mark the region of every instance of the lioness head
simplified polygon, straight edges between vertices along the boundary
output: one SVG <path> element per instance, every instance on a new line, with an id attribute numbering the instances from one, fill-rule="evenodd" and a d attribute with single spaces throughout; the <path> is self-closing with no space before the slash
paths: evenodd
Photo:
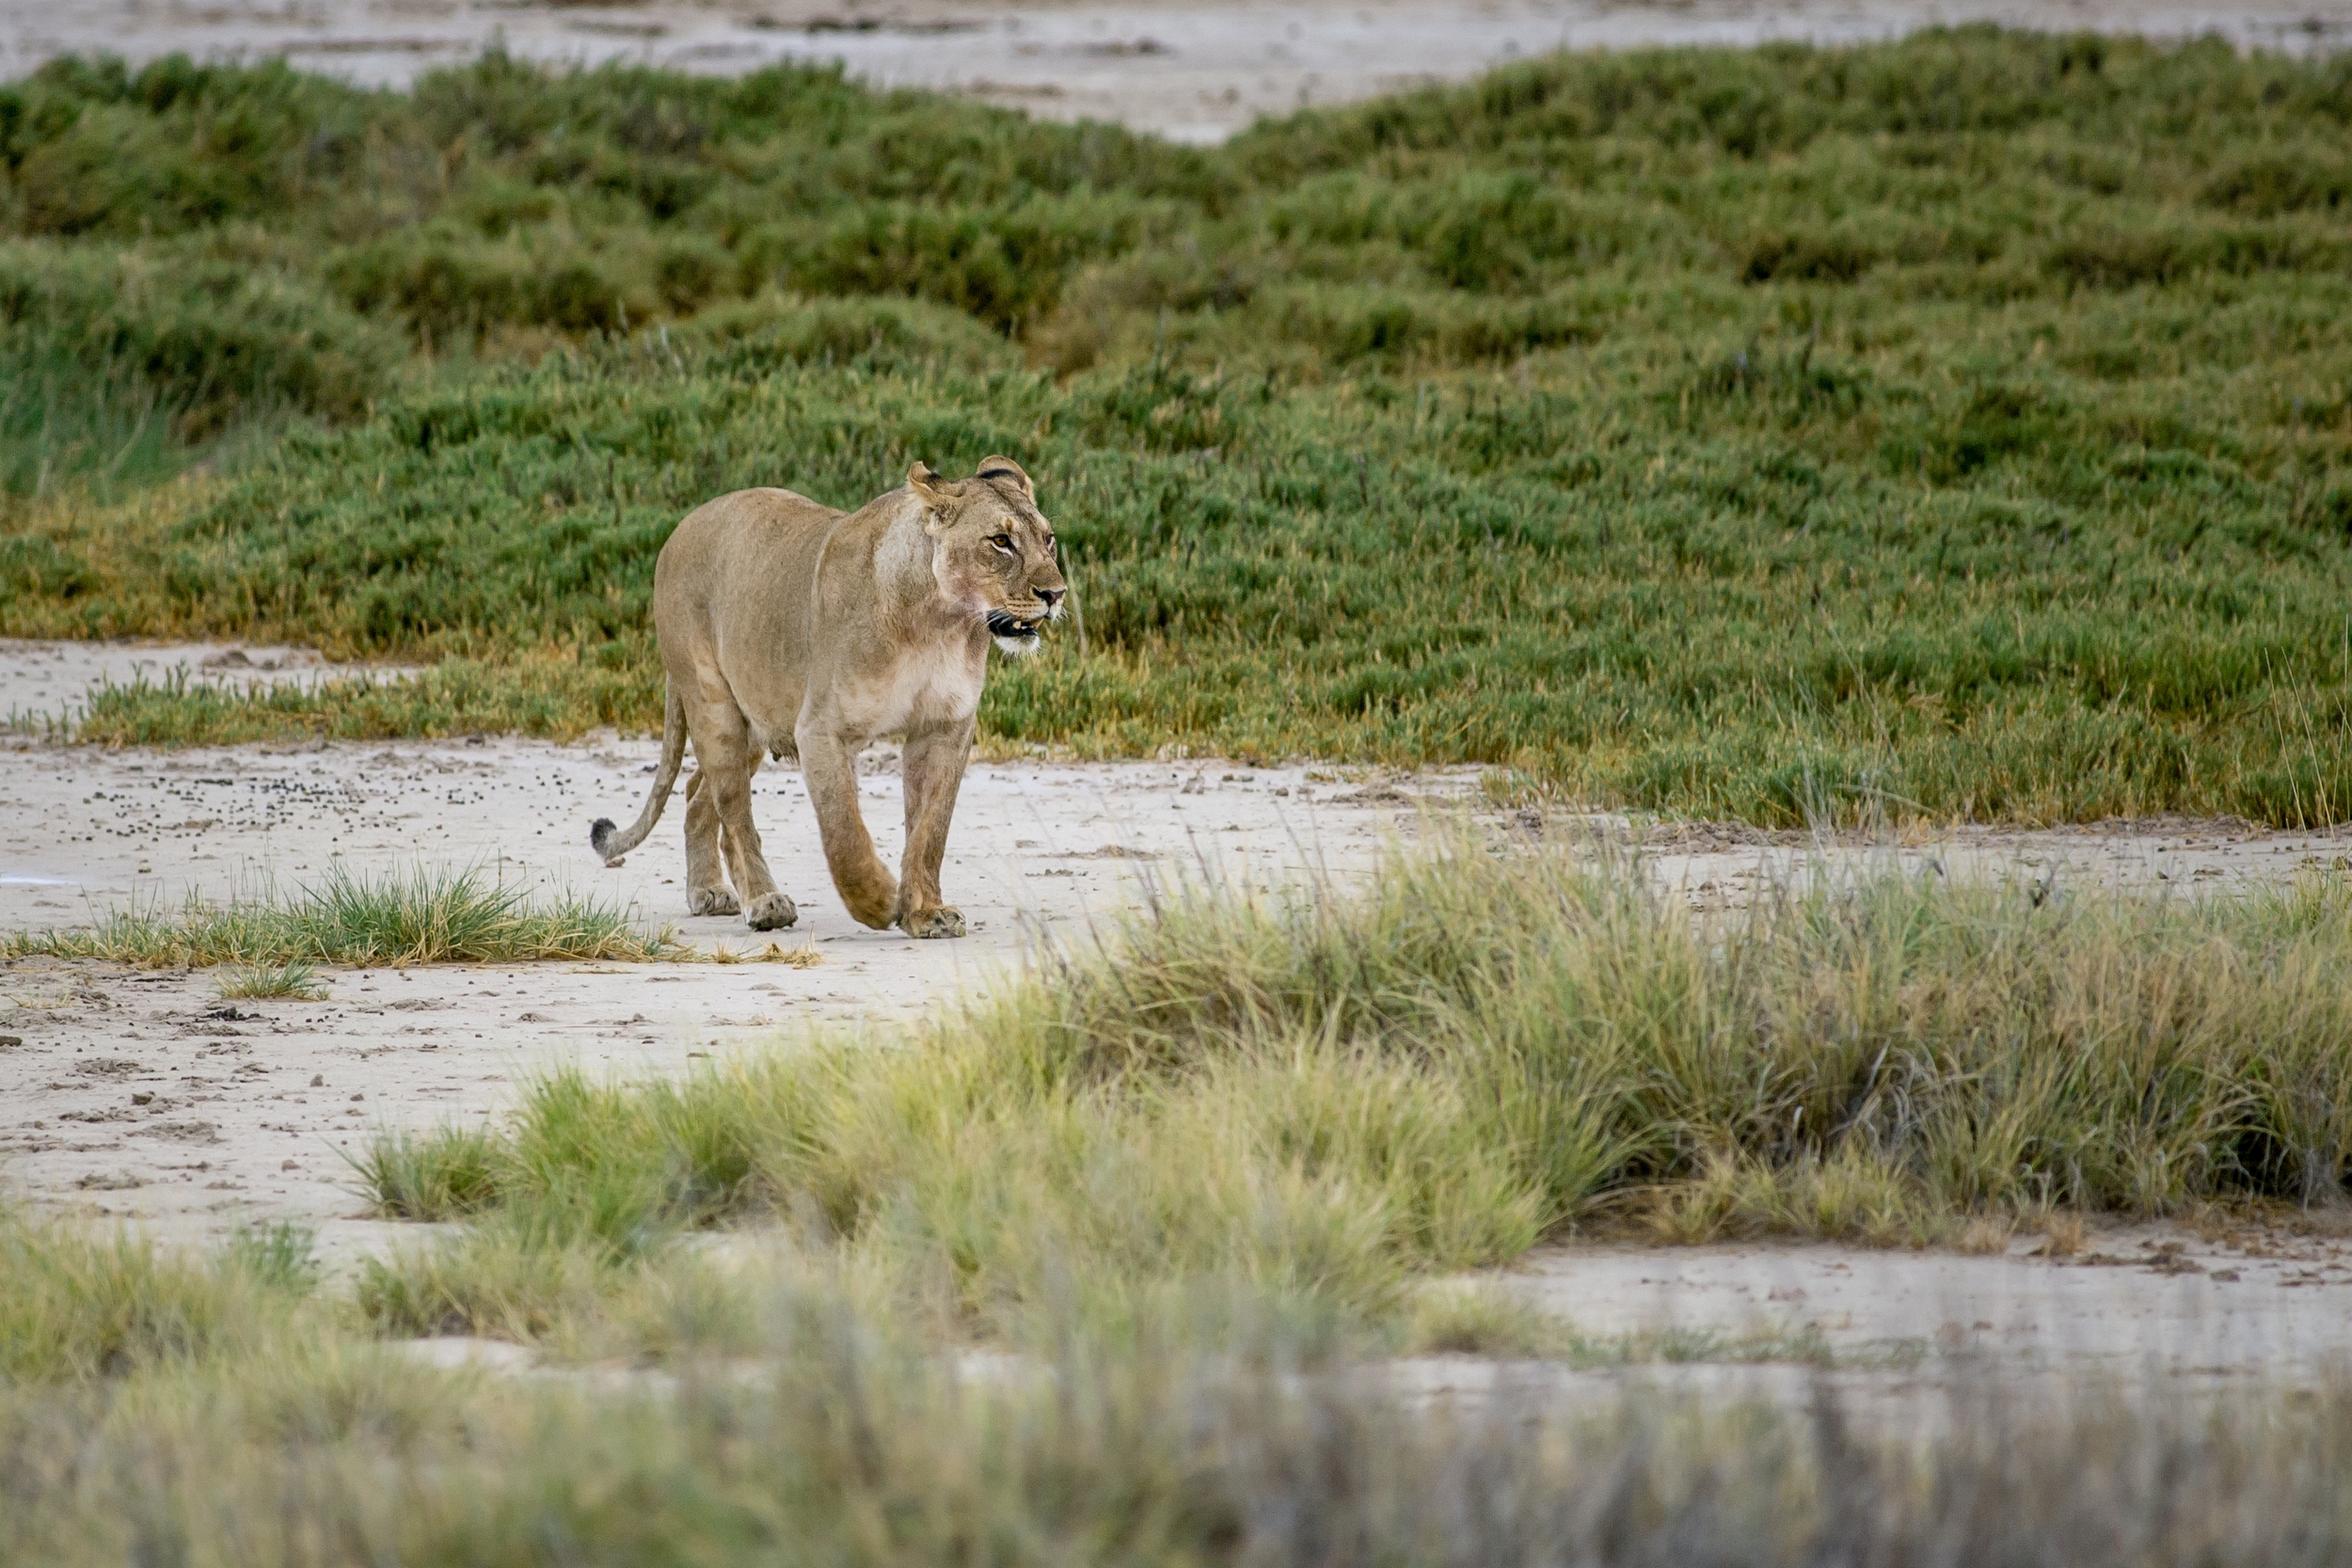
<path id="1" fill-rule="evenodd" d="M 982 460 L 972 479 L 946 482 L 925 463 L 917 462 L 908 470 L 907 487 L 923 507 L 923 526 L 932 541 L 932 570 L 944 594 L 985 622 L 998 647 L 1013 655 L 1035 651 L 1041 624 L 1062 615 L 1069 589 L 1057 566 L 1053 528 L 1037 508 L 1030 478 L 1009 458 L 993 455 Z"/>

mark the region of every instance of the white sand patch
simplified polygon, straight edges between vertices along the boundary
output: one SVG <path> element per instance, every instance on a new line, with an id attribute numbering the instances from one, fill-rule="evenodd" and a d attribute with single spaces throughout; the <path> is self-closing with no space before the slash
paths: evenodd
<path id="1" fill-rule="evenodd" d="M 2007 1255 L 1969 1256 L 1809 1243 L 1550 1247 L 1487 1279 L 1596 1338 L 1651 1345 L 1679 1330 L 1688 1359 L 1578 1370 L 1552 1362 L 1429 1355 L 1380 1366 L 1365 1375 L 1412 1403 L 1462 1408 L 1585 1406 L 1626 1393 L 1717 1409 L 1747 1402 L 1804 1409 L 1833 1395 L 1840 1416 L 1875 1433 L 1926 1442 L 2029 1405 L 2038 1412 L 2200 1408 L 2342 1378 L 2352 1366 L 2352 1251 L 2338 1227 L 2139 1225 L 2095 1230 L 2078 1256 L 2043 1257 L 2040 1238 L 2020 1239 Z"/>
<path id="2" fill-rule="evenodd" d="M 2046 29 L 2134 32 L 2169 39 L 2216 34 L 2239 47 L 2303 53 L 2342 47 L 2352 32 L 2348 0 L 1667 0 L 1653 5 L 1614 0 L 1344 0 L 1248 5 L 1230 0 L 1172 4 L 983 4 L 971 0 L 663 0 L 646 4 L 568 5 L 540 0 L 0 0 L 0 80 L 20 75 L 58 54 L 110 52 L 138 62 L 178 51 L 200 57 L 277 58 L 372 85 L 403 85 L 421 71 L 470 58 L 495 40 L 523 58 L 565 63 L 624 63 L 736 74 L 784 61 L 840 61 L 851 75 L 878 84 L 957 90 L 1057 119 L 1104 119 L 1193 142 L 1216 142 L 1264 116 L 1356 100 L 1432 81 L 1465 79 L 1512 60 L 1558 49 L 1880 40 L 1930 25 L 1987 22 Z"/>
<path id="3" fill-rule="evenodd" d="M 323 683 L 354 676 L 397 675 L 401 669 L 329 663 L 312 649 L 232 642 L 163 643 L 132 640 L 92 642 L 0 639 L 0 741 L 24 742 L 70 725 L 85 714 L 89 689 L 102 685 L 167 687 L 178 682 L 245 691 L 286 686 L 312 689 Z"/>

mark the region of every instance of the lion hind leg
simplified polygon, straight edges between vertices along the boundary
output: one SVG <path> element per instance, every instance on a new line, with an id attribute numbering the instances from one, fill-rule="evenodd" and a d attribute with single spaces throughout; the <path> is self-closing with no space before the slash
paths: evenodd
<path id="1" fill-rule="evenodd" d="M 722 827 L 713 792 L 707 788 L 708 774 L 697 751 L 698 767 L 687 784 L 686 838 L 688 895 L 691 913 L 698 915 L 733 915 L 740 911 L 735 893 L 726 884 L 723 868 Z"/>
<path id="2" fill-rule="evenodd" d="M 702 765 L 697 776 L 706 781 L 690 806 L 707 800 L 714 823 L 715 860 L 722 862 L 735 894 L 729 910 L 744 911 L 755 928 L 769 929 L 790 924 L 798 917 L 796 908 L 777 888 L 763 855 L 761 840 L 752 817 L 750 784 L 762 760 L 761 751 L 752 747 L 746 724 L 730 705 L 723 712 L 709 712 L 707 727 L 697 726 L 696 750 Z"/>
<path id="3" fill-rule="evenodd" d="M 741 897 L 747 925 L 755 931 L 790 927 L 797 920 L 797 908 L 791 898 L 777 887 L 764 858 L 762 843 L 750 814 L 750 784 L 764 762 L 760 749 L 747 750 L 739 828 L 728 816 L 723 797 L 720 840 L 730 875 Z"/>

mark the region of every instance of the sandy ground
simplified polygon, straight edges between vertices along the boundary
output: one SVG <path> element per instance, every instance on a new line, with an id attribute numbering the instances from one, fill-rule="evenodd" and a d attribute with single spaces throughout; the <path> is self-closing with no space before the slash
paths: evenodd
<path id="1" fill-rule="evenodd" d="M 1043 934 L 1073 935 L 1183 875 L 1279 882 L 1356 879 L 1431 813 L 1470 813 L 1503 833 L 1643 835 L 1647 874 L 1697 910 L 1732 910 L 1778 879 L 1872 865 L 2195 894 L 2280 879 L 2352 849 L 2335 834 L 2269 833 L 2229 822 L 2134 823 L 2045 832 L 1972 830 L 1909 842 L 1828 843 L 1710 825 L 1638 829 L 1619 818 L 1545 817 L 1485 804 L 1472 769 L 1405 775 L 1188 760 L 1085 765 L 1041 761 L 975 764 L 961 799 L 945 882 L 972 925 L 963 942 L 917 942 L 854 926 L 832 894 L 797 773 L 763 770 L 755 801 L 773 866 L 803 914 L 782 940 L 820 963 L 478 966 L 331 972 L 326 1002 L 223 1002 L 216 974 L 37 960 L 0 964 L 0 1188 L 44 1210 L 134 1220 L 166 1237 L 215 1237 L 243 1222 L 291 1218 L 316 1226 L 331 1256 L 382 1246 L 391 1227 L 366 1218 L 346 1162 L 373 1130 L 496 1115 L 530 1072 L 561 1062 L 620 1074 L 665 1072 L 816 1021 L 856 1022 L 927 1008 L 1005 972 Z M 657 743 L 606 735 L 571 747 L 524 740 L 139 751 L 61 746 L 24 731 L 0 736 L 0 929 L 78 926 L 107 911 L 297 886 L 337 864 L 360 872 L 468 865 L 512 883 L 593 893 L 707 951 L 763 946 L 736 920 L 684 915 L 678 804 L 622 869 L 604 869 L 584 841 L 594 816 L 629 817 L 648 786 Z M 2155 1269 L 2041 1259 L 1865 1253 L 1844 1248 L 1580 1248 L 1546 1255 L 1509 1275 L 1510 1286 L 1598 1335 L 1675 1325 L 1725 1334 L 1818 1332 L 1885 1399 L 1919 1383 L 1902 1347 L 1924 1342 L 1942 1367 L 1994 1353 L 2025 1373 L 2094 1354 L 2202 1375 L 2300 1374 L 2352 1353 L 2352 1277 L 2330 1240 L 2183 1235 Z M 0 642 L 0 706 L 57 712 L 94 678 L 183 667 L 241 681 L 334 678 L 338 672 L 287 651 Z M 1438 1359 L 1401 1369 L 1416 1393 L 1495 1392 L 1513 1377 L 1569 1375 Z M 867 818 L 887 859 L 900 843 L 895 759 L 876 752 L 864 777 Z M 2094 1238 L 2099 1253 L 2139 1259 L 2148 1235 Z M 1724 1367 L 1674 1379 L 1796 1375 Z"/>
<path id="2" fill-rule="evenodd" d="M 1514 58 L 1561 48 L 1881 39 L 1930 24 L 1986 21 L 2033 27 L 2140 32 L 2166 38 L 2215 33 L 2241 46 L 2297 52 L 2340 48 L 2352 34 L 2352 0 L 1323 0 L 1257 5 L 1217 0 L 1184 4 L 986 3 L 982 0 L 662 0 L 649 4 L 566 3 L 554 0 L 0 0 L 0 80 L 64 53 L 108 51 L 141 60 L 179 50 L 201 57 L 274 57 L 371 84 L 403 84 L 421 71 L 469 58 L 495 40 L 525 57 L 567 62 L 622 61 L 730 74 L 787 60 L 838 60 L 853 74 L 878 83 L 959 90 L 1057 119 L 1104 118 L 1196 143 L 1217 141 L 1262 117 L 1476 74 Z"/>
<path id="3" fill-rule="evenodd" d="M 1844 1395 L 1844 1407 L 1893 1430 L 1924 1436 L 1949 1430 L 1990 1398 L 2029 1397 L 2041 1407 L 2086 1396 L 2163 1401 L 2232 1399 L 2257 1386 L 2306 1385 L 2352 1373 L 2352 1249 L 2338 1224 L 2299 1227 L 2224 1223 L 2200 1227 L 2153 1224 L 2095 1231 L 2080 1253 L 2052 1259 L 2042 1238 L 2020 1239 L 2003 1255 L 1877 1251 L 1820 1243 L 1734 1244 L 1675 1248 L 1614 1245 L 1546 1248 L 1499 1278 L 1504 1290 L 1600 1338 L 1680 1332 L 1719 1347 L 1692 1361 L 1574 1371 L 1552 1365 L 1429 1356 L 1390 1370 L 1405 1392 L 1427 1400 L 1546 1399 L 1579 1390 L 1634 1387 L 1718 1402 L 1737 1397 L 1803 1404 L 1820 1383 Z M 1789 1353 L 1809 1345 L 1826 1372 Z"/>
<path id="4" fill-rule="evenodd" d="M 1369 865 L 1388 827 L 1475 788 L 1471 771 L 1368 784 L 1315 768 L 1187 764 L 975 764 L 962 788 L 943 881 L 971 926 L 963 941 L 919 942 L 856 926 L 834 898 L 797 771 L 771 767 L 755 781 L 755 804 L 771 865 L 802 913 L 782 942 L 821 955 L 819 964 L 555 965 L 332 972 L 327 1002 L 223 1002 L 216 974 L 35 960 L 0 965 L 0 1180 L 29 1199 L 205 1235 L 256 1215 L 331 1223 L 358 1212 L 341 1156 L 364 1145 L 364 1129 L 477 1116 L 509 1103 L 516 1078 L 559 1060 L 618 1072 L 662 1071 L 798 1023 L 878 1018 L 983 984 L 1044 933 L 1073 933 L 1176 876 L 1210 874 L 1294 881 L 1317 869 L 1344 877 Z M 673 924 L 698 949 L 755 953 L 767 946 L 737 919 L 686 915 L 680 802 L 622 869 L 605 869 L 585 840 L 595 816 L 633 817 L 650 784 L 659 741 L 605 736 L 573 747 L 509 738 L 429 745 L 329 744 L 151 752 L 58 746 L 22 733 L 0 738 L 0 930 L 82 926 L 114 909 L 172 907 L 192 895 L 219 900 L 303 886 L 338 864 L 364 874 L 410 866 L 469 867 L 508 883 L 586 894 L 627 908 L 648 928 Z M 0 641 L 0 705 L 56 710 L 83 680 L 130 668 L 200 667 L 222 651 Z M 896 758 L 883 750 L 866 759 L 865 810 L 883 857 L 894 864 L 902 839 Z M 325 678 L 314 659 L 281 659 L 277 678 Z"/>
<path id="5" fill-rule="evenodd" d="M 349 674 L 349 669 L 330 666 L 313 650 L 242 643 L 39 642 L 0 638 L 0 730 L 39 736 L 66 729 L 82 715 L 89 690 L 96 686 L 167 685 L 177 680 L 244 689 L 285 685 L 306 687 Z M 397 673 L 389 667 L 375 673 Z"/>

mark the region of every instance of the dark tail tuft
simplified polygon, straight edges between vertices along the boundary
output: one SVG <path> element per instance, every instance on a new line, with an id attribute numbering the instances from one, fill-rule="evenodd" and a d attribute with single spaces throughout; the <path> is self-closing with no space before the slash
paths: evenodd
<path id="1" fill-rule="evenodd" d="M 600 856 L 609 858 L 610 847 L 617 832 L 617 825 L 611 818 L 597 818 L 591 827 L 591 845 Z"/>

